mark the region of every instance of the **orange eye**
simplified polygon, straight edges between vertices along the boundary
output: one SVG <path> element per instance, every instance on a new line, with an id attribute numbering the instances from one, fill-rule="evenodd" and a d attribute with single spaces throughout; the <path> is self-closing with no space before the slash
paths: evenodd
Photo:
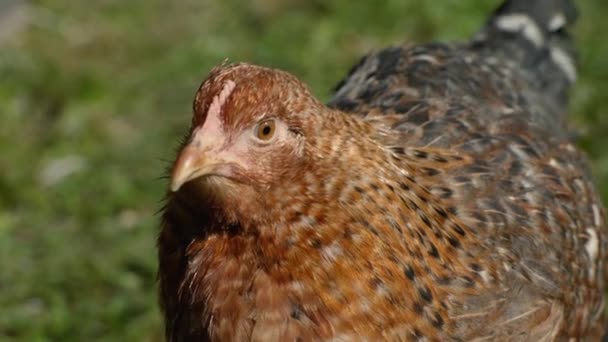
<path id="1" fill-rule="evenodd" d="M 256 126 L 255 130 L 255 134 L 257 138 L 263 141 L 267 141 L 269 140 L 274 136 L 275 132 L 275 121 L 272 119 L 268 119 L 270 120 L 265 120 L 261 122 Z"/>

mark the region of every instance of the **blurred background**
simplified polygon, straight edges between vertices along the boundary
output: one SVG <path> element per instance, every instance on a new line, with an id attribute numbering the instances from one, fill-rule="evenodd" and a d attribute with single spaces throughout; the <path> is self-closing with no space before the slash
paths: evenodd
<path id="1" fill-rule="evenodd" d="M 461 40 L 470 37 L 500 0 L 447 0 L 441 1 L 395 0 L 381 2 L 342 0 L 189 0 L 173 1 L 151 0 L 36 0 L 0 0 L 0 340 L 35 341 L 157 341 L 162 339 L 162 325 L 156 299 L 156 254 L 157 214 L 166 185 L 161 177 L 190 121 L 192 95 L 210 68 L 225 59 L 247 61 L 288 70 L 310 84 L 320 98 L 327 99 L 333 87 L 362 54 L 377 48 L 406 41 Z M 572 94 L 571 122 L 580 135 L 579 144 L 589 152 L 605 203 L 608 199 L 608 33 L 608 2 L 599 0 L 579 1 L 581 16 L 575 33 L 580 51 L 581 77 Z"/>

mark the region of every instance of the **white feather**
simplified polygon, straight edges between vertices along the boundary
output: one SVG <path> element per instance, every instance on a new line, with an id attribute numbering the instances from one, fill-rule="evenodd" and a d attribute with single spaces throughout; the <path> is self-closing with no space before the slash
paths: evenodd
<path id="1" fill-rule="evenodd" d="M 511 14 L 509 15 L 504 15 L 497 18 L 495 23 L 496 27 L 503 31 L 512 32 L 520 32 L 532 43 L 537 47 L 543 46 L 544 39 L 541 31 L 533 20 L 526 15 L 520 14 Z"/>
<path id="2" fill-rule="evenodd" d="M 560 48 L 553 46 L 550 50 L 551 57 L 553 61 L 565 74 L 569 81 L 574 82 L 577 77 L 577 73 L 575 65 L 571 58 Z"/>

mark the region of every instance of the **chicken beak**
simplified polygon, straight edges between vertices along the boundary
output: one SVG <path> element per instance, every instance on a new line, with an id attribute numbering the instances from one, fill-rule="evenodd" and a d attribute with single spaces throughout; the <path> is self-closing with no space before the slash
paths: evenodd
<path id="1" fill-rule="evenodd" d="M 208 153 L 208 151 L 204 151 L 195 144 L 189 144 L 183 149 L 174 165 L 171 176 L 170 190 L 174 192 L 178 191 L 182 185 L 189 181 L 202 176 L 212 173 L 217 166 L 223 163 L 219 160 L 217 160 L 210 155 L 213 153 Z"/>

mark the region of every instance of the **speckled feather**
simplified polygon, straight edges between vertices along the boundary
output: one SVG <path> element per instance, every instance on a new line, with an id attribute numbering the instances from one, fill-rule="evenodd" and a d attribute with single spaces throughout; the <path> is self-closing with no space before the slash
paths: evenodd
<path id="1" fill-rule="evenodd" d="M 575 18 L 568 1 L 542 0 L 526 8 L 524 0 L 506 1 L 471 43 L 454 45 L 435 44 L 391 47 L 363 58 L 337 88 L 327 107 L 314 98 L 304 84 L 286 72 L 244 64 L 224 65 L 212 70 L 195 97 L 193 126 L 183 148 L 191 143 L 195 130 L 208 122 L 211 108 L 220 112 L 222 133 L 229 145 L 259 119 L 274 116 L 288 126 L 287 141 L 267 149 L 248 148 L 245 168 L 232 179 L 210 176 L 194 179 L 168 195 L 159 242 L 161 302 L 165 315 L 168 341 L 287 341 L 404 340 L 437 341 L 456 340 L 547 341 L 575 339 L 598 340 L 606 324 L 603 312 L 606 246 L 605 215 L 584 157 L 570 141 L 565 122 L 567 87 L 573 82 L 567 61 L 555 59 L 554 48 L 573 59 L 564 26 Z M 530 22 L 535 23 L 539 36 L 526 29 Z M 220 96 L 229 81 L 236 85 Z"/>

